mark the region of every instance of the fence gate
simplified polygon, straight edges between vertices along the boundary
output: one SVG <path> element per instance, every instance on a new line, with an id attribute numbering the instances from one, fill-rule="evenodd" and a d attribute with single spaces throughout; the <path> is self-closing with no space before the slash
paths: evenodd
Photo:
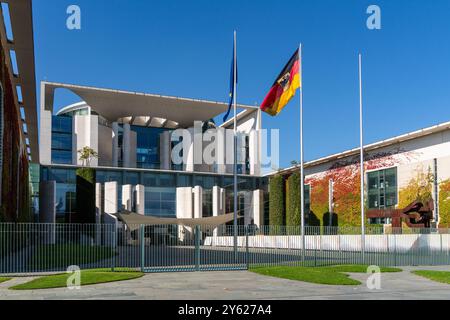
<path id="1" fill-rule="evenodd" d="M 115 268 L 137 268 L 145 272 L 165 272 L 229 270 L 248 270 L 248 247 L 246 243 L 243 229 L 238 228 L 239 240 L 237 248 L 226 246 L 212 246 L 207 243 L 207 238 L 219 231 L 223 234 L 233 235 L 233 228 L 224 226 L 210 227 L 199 225 L 191 227 L 172 225 L 164 225 L 152 226 L 141 225 L 137 226 L 125 226 L 119 231 L 116 251 Z"/>

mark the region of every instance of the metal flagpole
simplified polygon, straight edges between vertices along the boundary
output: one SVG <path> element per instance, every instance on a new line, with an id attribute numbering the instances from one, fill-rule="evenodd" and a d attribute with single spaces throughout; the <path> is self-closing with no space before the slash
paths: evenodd
<path id="1" fill-rule="evenodd" d="M 238 202 L 237 171 L 237 115 L 236 82 L 237 73 L 236 40 L 236 31 L 234 31 L 234 50 L 233 55 L 234 53 L 233 62 L 233 94 L 234 116 L 234 163 L 233 167 L 234 179 L 234 235 L 234 250 L 235 262 L 237 262 L 237 222 L 238 206 Z"/>
<path id="2" fill-rule="evenodd" d="M 361 202 L 361 246 L 362 262 L 364 262 L 365 246 L 365 216 L 364 203 L 365 205 L 364 198 L 364 157 L 363 134 L 363 111 L 362 88 L 362 57 L 359 53 L 359 86 L 360 120 L 360 173 L 361 177 L 360 182 L 360 188 L 361 196 L 360 194 Z"/>
<path id="3" fill-rule="evenodd" d="M 304 163 L 303 140 L 303 84 L 302 67 L 303 63 L 302 54 L 302 45 L 300 42 L 299 49 L 299 62 L 300 64 L 299 68 L 300 84 L 301 82 L 300 91 L 300 165 L 301 163 L 300 172 L 300 195 L 301 225 L 302 247 L 302 260 L 304 263 L 305 257 L 305 223 L 304 218 L 305 220 L 304 207 Z"/>

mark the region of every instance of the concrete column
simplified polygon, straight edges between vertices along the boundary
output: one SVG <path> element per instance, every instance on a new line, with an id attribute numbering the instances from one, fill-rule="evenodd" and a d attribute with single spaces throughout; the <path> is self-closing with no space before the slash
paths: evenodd
<path id="1" fill-rule="evenodd" d="M 56 181 L 41 181 L 39 188 L 39 219 L 40 223 L 55 223 L 56 219 Z"/>
<path id="2" fill-rule="evenodd" d="M 203 165 L 203 142 L 202 123 L 198 121 L 194 121 L 193 136 L 193 155 L 194 171 L 198 171 L 202 172 L 204 170 Z"/>
<path id="3" fill-rule="evenodd" d="M 191 187 L 178 187 L 176 190 L 176 218 L 193 218 L 193 196 Z M 178 230 L 178 238 L 182 241 L 189 240 L 192 235 L 192 228 L 188 227 L 180 227 Z"/>
<path id="4" fill-rule="evenodd" d="M 259 137 L 260 133 L 258 132 L 260 131 L 252 130 L 249 135 L 249 152 L 250 174 L 253 175 L 260 175 L 260 163 L 259 150 L 260 146 Z"/>
<path id="5" fill-rule="evenodd" d="M 145 215 L 145 186 L 143 185 L 136 185 L 136 203 L 135 205 L 136 209 L 136 213 L 143 215 Z"/>
<path id="6" fill-rule="evenodd" d="M 73 135 L 73 158 L 74 162 L 78 165 L 82 165 L 82 162 L 79 158 L 78 150 L 82 149 L 83 147 L 87 147 L 91 148 L 98 153 L 98 116 L 94 115 L 77 115 L 73 117 L 73 126 L 74 130 Z M 98 166 L 98 158 L 92 158 L 90 164 L 92 166 Z"/>
<path id="7" fill-rule="evenodd" d="M 226 160 L 225 156 L 226 148 L 225 150 L 226 145 L 225 140 L 225 128 L 218 127 L 217 129 L 216 142 L 216 172 L 222 174 L 226 173 Z"/>
<path id="8" fill-rule="evenodd" d="M 129 164 L 130 168 L 136 168 L 137 166 L 137 134 L 136 132 L 131 130 L 130 133 L 130 143 L 129 154 L 130 152 Z"/>
<path id="9" fill-rule="evenodd" d="M 117 213 L 118 205 L 118 184 L 115 180 L 111 182 L 106 182 L 104 185 L 104 212 L 106 213 L 113 214 Z"/>
<path id="10" fill-rule="evenodd" d="M 247 225 L 251 224 L 251 220 L 253 219 L 253 212 L 254 214 L 253 208 L 254 204 L 253 203 L 253 192 L 251 191 L 246 191 L 244 194 L 244 224 Z M 240 215 L 242 215 L 242 212 L 239 212 Z"/>
<path id="11" fill-rule="evenodd" d="M 203 196 L 203 190 L 201 186 L 195 186 L 193 189 L 192 194 L 193 192 L 193 206 L 194 218 L 202 218 L 203 210 L 203 202 L 202 204 Z"/>
<path id="12" fill-rule="evenodd" d="M 131 168 L 130 163 L 131 143 L 131 135 L 130 130 L 131 132 L 130 125 L 128 124 L 123 124 L 123 141 L 122 145 L 123 151 L 123 167 L 127 168 Z"/>
<path id="13" fill-rule="evenodd" d="M 51 165 L 51 148 L 52 142 L 51 144 L 52 119 L 52 115 L 51 111 L 45 110 L 43 105 L 42 107 L 41 105 L 40 116 L 39 142 L 39 156 L 40 164 L 45 165 Z M 46 94 L 41 94 L 42 97 Z"/>
<path id="14" fill-rule="evenodd" d="M 263 225 L 264 225 L 264 194 L 263 190 L 254 190 L 253 193 L 253 214 L 254 224 L 255 224 L 259 227 Z"/>
<path id="15" fill-rule="evenodd" d="M 217 216 L 225 214 L 225 191 L 224 189 L 217 186 L 214 186 L 212 190 L 212 202 L 213 216 Z M 213 236 L 223 235 L 220 229 L 222 229 L 220 225 L 219 228 L 215 228 L 213 231 Z"/>
<path id="16" fill-rule="evenodd" d="M 47 244 L 55 244 L 56 237 L 55 234 L 55 227 L 54 225 L 56 221 L 56 181 L 42 181 L 40 183 L 39 194 L 40 192 L 39 205 L 39 219 L 40 223 L 47 223 L 46 228 L 46 232 L 44 236 L 44 242 Z"/>
<path id="17" fill-rule="evenodd" d="M 186 162 L 184 165 L 185 171 L 192 172 L 194 171 L 194 128 L 190 128 L 186 130 L 188 131 L 190 136 L 190 140 L 189 143 L 185 143 L 185 139 L 183 139 L 183 151 L 187 154 L 184 158 Z"/>
<path id="18" fill-rule="evenodd" d="M 226 150 L 225 154 L 226 160 L 226 173 L 233 173 L 234 165 L 234 134 L 233 130 L 229 129 L 228 128 L 225 132 L 225 144 Z"/>
<path id="19" fill-rule="evenodd" d="M 100 142 L 98 145 L 98 160 L 99 166 L 112 166 L 113 141 L 113 132 L 111 128 L 103 125 L 98 125 L 98 139 Z"/>
<path id="20" fill-rule="evenodd" d="M 123 185 L 122 188 L 122 207 L 123 209 L 128 211 L 132 211 L 133 201 L 133 186 L 131 185 Z"/>
<path id="21" fill-rule="evenodd" d="M 112 125 L 112 163 L 113 167 L 118 167 L 119 153 L 118 142 L 119 130 L 119 126 L 117 122 L 113 122 Z"/>
<path id="22" fill-rule="evenodd" d="M 96 213 L 96 222 L 97 224 L 101 223 L 101 217 L 103 209 L 102 204 L 102 184 L 100 183 L 96 183 L 95 188 L 95 195 Z"/>
<path id="23" fill-rule="evenodd" d="M 160 162 L 161 166 L 160 169 L 166 170 L 170 170 L 171 168 L 171 138 L 170 136 L 171 132 L 169 131 L 164 131 L 164 132 L 160 134 Z"/>

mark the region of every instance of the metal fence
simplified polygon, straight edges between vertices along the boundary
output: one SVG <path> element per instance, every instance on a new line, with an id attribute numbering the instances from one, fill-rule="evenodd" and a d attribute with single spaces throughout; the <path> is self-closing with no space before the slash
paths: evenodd
<path id="1" fill-rule="evenodd" d="M 64 272 L 70 265 L 78 265 L 81 269 L 138 270 L 146 272 L 222 270 L 240 270 L 258 266 L 287 265 L 319 266 L 337 264 L 371 264 L 383 266 L 427 265 L 450 264 L 450 235 L 448 229 L 385 229 L 381 227 L 367 228 L 364 241 L 359 227 L 306 227 L 304 237 L 299 227 L 247 226 L 240 226 L 235 230 L 232 226 L 200 226 L 190 227 L 175 225 L 150 226 L 142 225 L 131 226 L 106 224 L 0 224 L 0 274 L 16 274 Z M 234 236 L 236 230 L 237 246 L 234 246 Z"/>

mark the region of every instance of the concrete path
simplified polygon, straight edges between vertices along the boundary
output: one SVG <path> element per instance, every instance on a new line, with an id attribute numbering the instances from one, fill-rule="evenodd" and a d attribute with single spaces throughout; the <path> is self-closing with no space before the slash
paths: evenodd
<path id="1" fill-rule="evenodd" d="M 263 276 L 246 271 L 216 272 L 161 273 L 153 274 L 148 274 L 141 278 L 127 281 L 88 286 L 83 287 L 79 290 L 70 290 L 66 288 L 28 291 L 21 291 L 9 290 L 8 287 L 24 282 L 29 281 L 32 277 L 14 279 L 0 284 L 0 300 L 11 299 L 182 299 L 217 299 L 221 300 L 234 299 L 240 300 L 255 299 L 401 299 L 409 300 L 438 299 L 450 299 L 450 285 L 434 282 L 410 273 L 409 271 L 418 269 L 450 271 L 450 267 L 428 267 L 403 267 L 404 271 L 400 273 L 383 273 L 381 280 L 381 290 L 369 290 L 366 286 L 367 274 L 354 274 L 350 276 L 361 281 L 363 285 L 355 286 L 341 286 L 321 285 Z"/>

